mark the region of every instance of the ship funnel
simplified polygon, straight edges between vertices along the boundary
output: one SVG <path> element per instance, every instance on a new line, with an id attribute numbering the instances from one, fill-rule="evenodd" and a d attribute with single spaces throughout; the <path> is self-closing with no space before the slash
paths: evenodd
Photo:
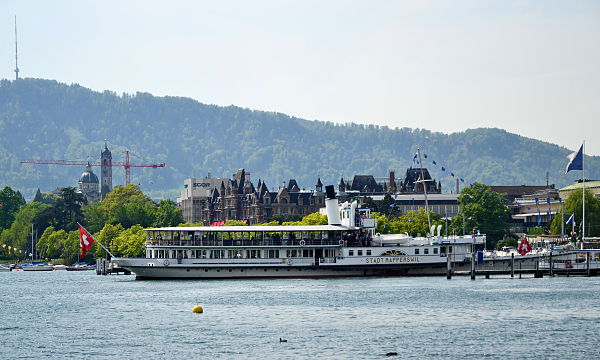
<path id="1" fill-rule="evenodd" d="M 341 225 L 340 212 L 338 201 L 335 195 L 334 186 L 329 184 L 326 188 L 326 197 L 325 201 L 327 214 L 328 218 L 328 225 Z"/>
<path id="2" fill-rule="evenodd" d="M 434 225 L 432 225 L 430 229 L 430 231 L 429 235 L 431 236 L 435 236 L 435 230 L 436 226 Z"/>
<path id="3" fill-rule="evenodd" d="M 442 225 L 438 225 L 437 228 L 437 236 L 440 237 L 441 235 L 441 233 Z"/>

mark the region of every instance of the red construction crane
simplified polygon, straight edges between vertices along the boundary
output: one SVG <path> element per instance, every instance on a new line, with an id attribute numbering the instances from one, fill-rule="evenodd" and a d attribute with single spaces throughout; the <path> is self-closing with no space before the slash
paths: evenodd
<path id="1" fill-rule="evenodd" d="M 75 160 L 24 160 L 19 163 L 40 164 L 67 165 L 73 165 L 86 166 L 84 165 L 99 166 L 124 167 L 126 174 L 126 180 L 125 178 L 126 185 L 130 184 L 130 167 L 149 167 L 154 168 L 165 167 L 165 163 L 157 164 L 131 164 L 129 161 L 129 151 L 125 151 L 126 157 L 126 162 L 112 162 L 105 164 L 99 162 L 95 162 Z"/>

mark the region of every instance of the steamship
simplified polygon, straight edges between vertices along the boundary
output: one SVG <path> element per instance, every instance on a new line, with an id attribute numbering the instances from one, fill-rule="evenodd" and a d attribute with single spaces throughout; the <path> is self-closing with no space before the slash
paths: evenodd
<path id="1" fill-rule="evenodd" d="M 215 279 L 238 278 L 303 278 L 426 275 L 445 274 L 447 264 L 465 265 L 469 260 L 475 246 L 485 244 L 485 235 L 453 236 L 448 237 L 440 236 L 440 228 L 431 227 L 427 237 L 412 237 L 405 234 L 381 235 L 375 232 L 376 220 L 370 216 L 370 209 L 358 207 L 357 202 L 339 204 L 332 186 L 326 186 L 326 208 L 329 225 L 296 226 L 230 226 L 208 227 L 170 227 L 146 229 L 146 256 L 142 258 L 112 258 L 113 263 L 136 274 L 136 279 Z"/>

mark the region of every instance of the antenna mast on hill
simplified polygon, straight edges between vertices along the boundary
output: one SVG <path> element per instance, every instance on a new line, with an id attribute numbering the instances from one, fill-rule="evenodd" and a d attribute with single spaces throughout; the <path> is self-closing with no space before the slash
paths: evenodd
<path id="1" fill-rule="evenodd" d="M 15 14 L 15 68 L 16 80 L 18 80 L 19 73 L 18 62 L 18 55 L 17 36 L 17 18 Z"/>

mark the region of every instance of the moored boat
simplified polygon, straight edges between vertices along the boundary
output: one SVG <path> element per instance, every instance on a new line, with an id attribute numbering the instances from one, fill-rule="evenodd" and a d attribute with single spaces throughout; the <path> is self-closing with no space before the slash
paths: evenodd
<path id="1" fill-rule="evenodd" d="M 20 268 L 24 271 L 52 271 L 54 270 L 54 266 L 45 262 L 33 262 L 30 264 L 22 264 Z"/>
<path id="2" fill-rule="evenodd" d="M 0 272 L 8 272 L 12 270 L 10 267 L 5 266 L 1 264 L 0 265 Z"/>
<path id="3" fill-rule="evenodd" d="M 376 223 L 370 216 L 370 209 L 358 209 L 356 202 L 339 207 L 332 186 L 328 186 L 326 205 L 329 224 L 306 226 L 231 226 L 209 227 L 174 227 L 146 229 L 146 258 L 113 258 L 113 263 L 135 273 L 137 279 L 186 278 L 215 279 L 220 278 L 270 278 L 424 275 L 444 274 L 448 263 L 468 263 L 475 246 L 485 244 L 485 235 L 451 236 L 434 236 L 433 226 L 428 237 L 413 238 L 407 235 L 385 236 L 374 234 Z"/>

